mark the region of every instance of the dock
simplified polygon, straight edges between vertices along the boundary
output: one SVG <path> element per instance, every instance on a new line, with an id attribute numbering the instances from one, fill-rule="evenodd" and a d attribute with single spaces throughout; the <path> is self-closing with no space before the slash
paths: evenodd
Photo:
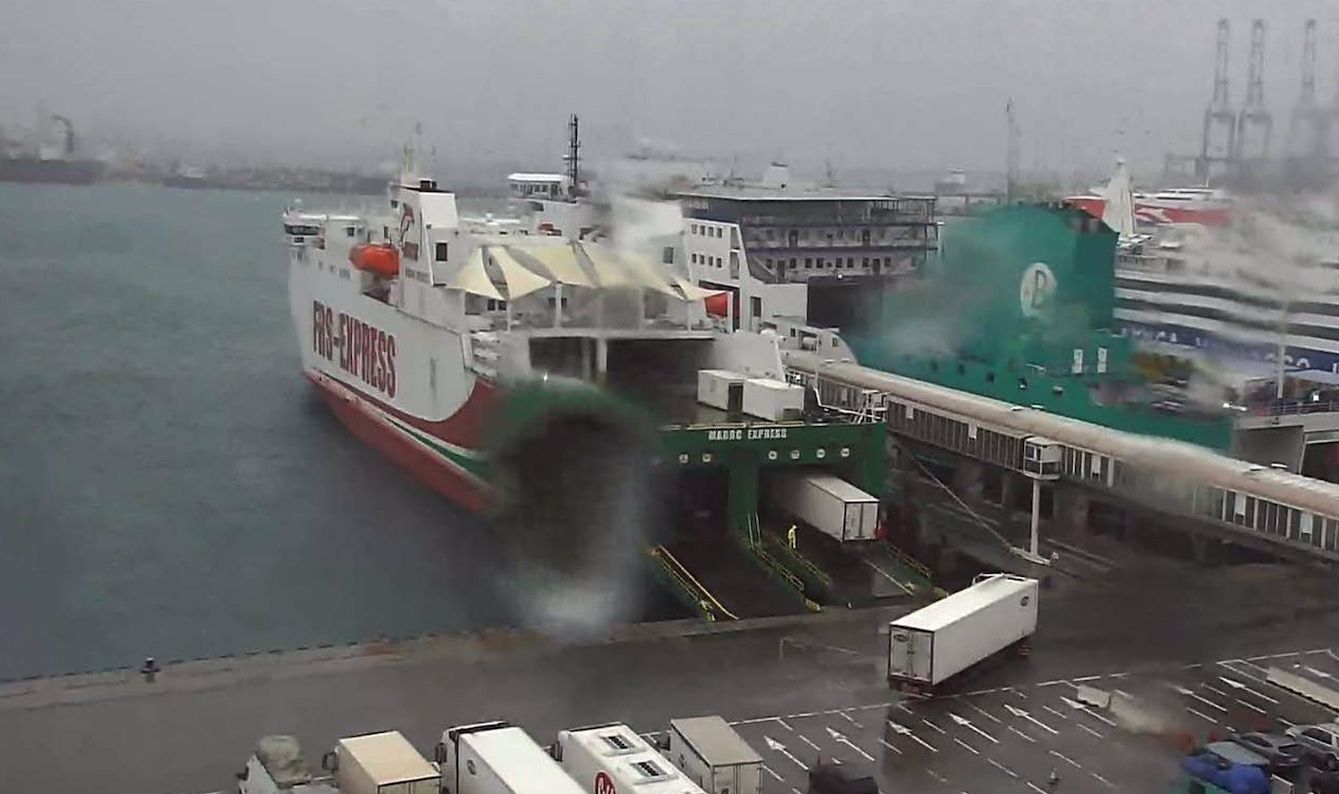
<path id="1" fill-rule="evenodd" d="M 1339 595 L 1324 595 L 1324 573 L 1272 565 L 1245 576 L 1241 570 L 1166 567 L 1042 596 L 1041 626 L 1032 657 L 963 682 L 964 689 L 927 703 L 904 701 L 885 685 L 883 625 L 909 606 L 883 607 L 712 623 L 695 620 L 618 627 L 596 642 L 568 643 L 516 629 L 165 664 L 152 683 L 134 670 L 18 681 L 0 686 L 0 763 L 14 779 L 43 779 L 44 790 L 187 794 L 227 790 L 261 734 L 291 733 L 316 757 L 342 736 L 398 728 L 425 753 L 448 725 L 500 717 L 523 726 L 541 743 L 575 725 L 620 720 L 649 735 L 664 730 L 671 718 L 720 713 L 765 757 L 764 793 L 803 790 L 803 769 L 820 754 L 869 769 L 887 790 L 928 790 L 936 775 L 963 791 L 1029 791 L 1055 765 L 1063 775 L 1089 779 L 1075 790 L 1147 790 L 1175 774 L 1175 751 L 1102 712 L 1071 707 L 1079 685 L 1129 693 L 1135 703 L 1156 709 L 1163 732 L 1243 729 L 1234 720 L 1318 720 L 1321 709 L 1274 690 L 1255 669 L 1297 664 L 1294 674 L 1339 674 L 1339 659 L 1324 644 L 1339 634 Z M 1220 676 L 1241 684 L 1224 698 L 1204 687 L 1225 691 Z"/>

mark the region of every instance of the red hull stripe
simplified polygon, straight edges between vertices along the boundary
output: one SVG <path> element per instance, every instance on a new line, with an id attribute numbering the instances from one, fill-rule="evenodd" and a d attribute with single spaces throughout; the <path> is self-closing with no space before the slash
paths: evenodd
<path id="1" fill-rule="evenodd" d="M 495 386 L 485 380 L 476 379 L 474 386 L 466 400 L 454 414 L 447 419 L 436 421 L 423 419 L 406 413 L 355 386 L 320 372 L 307 371 L 307 377 L 317 383 L 317 378 L 333 380 L 341 387 L 352 392 L 378 410 L 446 443 L 471 450 L 482 449 L 488 413 L 493 403 Z"/>
<path id="2" fill-rule="evenodd" d="M 491 490 L 485 482 L 448 458 L 407 435 L 386 418 L 379 415 L 380 408 L 351 390 L 319 374 L 308 373 L 309 378 L 342 423 L 356 436 L 388 457 L 430 487 L 472 511 L 483 512 L 491 506 Z"/>

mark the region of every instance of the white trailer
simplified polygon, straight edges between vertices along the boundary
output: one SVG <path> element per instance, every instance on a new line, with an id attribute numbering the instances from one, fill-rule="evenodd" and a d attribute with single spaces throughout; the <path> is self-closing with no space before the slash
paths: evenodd
<path id="1" fill-rule="evenodd" d="M 762 786 L 762 759 L 720 715 L 670 720 L 667 755 L 686 776 L 710 794 L 759 794 Z"/>
<path id="2" fill-rule="evenodd" d="M 521 729 L 505 722 L 496 721 L 451 728 L 444 732 L 434 754 L 440 768 L 440 794 L 581 794 L 583 788 L 570 778 L 552 757 Z"/>
<path id="3" fill-rule="evenodd" d="M 770 489 L 770 501 L 784 511 L 841 542 L 875 540 L 878 527 L 879 503 L 877 498 L 832 474 L 824 472 L 791 471 L 777 475 Z"/>
<path id="4" fill-rule="evenodd" d="M 589 794 L 703 794 L 703 789 L 686 777 L 628 726 L 620 723 L 559 732 L 554 752 L 563 769 Z"/>
<path id="5" fill-rule="evenodd" d="M 698 402 L 725 411 L 743 411 L 743 388 L 748 376 L 727 370 L 699 370 L 698 375 Z"/>
<path id="6" fill-rule="evenodd" d="M 935 687 L 962 671 L 1007 648 L 1016 647 L 1025 654 L 1030 651 L 1029 641 L 1036 628 L 1038 603 L 1038 581 L 1033 579 L 1000 573 L 979 575 L 971 586 L 890 623 L 887 676 L 890 686 L 924 696 L 932 695 Z"/>
<path id="7" fill-rule="evenodd" d="M 437 769 L 419 754 L 399 732 L 391 731 L 340 739 L 333 753 L 332 771 L 340 794 L 436 794 L 439 776 Z"/>
<path id="8" fill-rule="evenodd" d="M 744 413 L 773 422 L 798 419 L 803 411 L 804 405 L 804 387 L 779 380 L 767 378 L 752 378 L 744 381 L 742 397 Z"/>

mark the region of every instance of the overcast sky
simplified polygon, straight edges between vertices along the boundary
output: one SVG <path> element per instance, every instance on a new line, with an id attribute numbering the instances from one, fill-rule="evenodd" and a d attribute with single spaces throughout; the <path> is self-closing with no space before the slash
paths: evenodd
<path id="1" fill-rule="evenodd" d="M 1225 15 L 1232 21 L 1231 90 L 1237 104 L 1244 95 L 1248 32 L 1253 15 L 1267 18 L 1266 97 L 1281 142 L 1297 92 L 1302 19 L 1314 15 L 1321 25 L 1317 80 L 1323 102 L 1333 94 L 1339 45 L 1339 2 L 1317 0 L 417 0 L 0 0 L 0 125 L 29 124 L 38 105 L 69 116 L 89 134 L 129 136 L 153 145 L 263 160 L 296 158 L 367 166 L 393 153 L 417 120 L 443 161 L 486 160 L 559 168 L 567 112 L 583 114 L 588 154 L 617 154 L 646 139 L 684 153 L 854 167 L 1001 169 L 1004 156 L 1004 105 L 1012 95 L 1019 120 L 1023 166 L 1063 171 L 1106 164 L 1120 149 L 1140 172 L 1158 169 L 1165 150 L 1197 151 L 1201 112 L 1211 91 L 1215 21 Z"/>

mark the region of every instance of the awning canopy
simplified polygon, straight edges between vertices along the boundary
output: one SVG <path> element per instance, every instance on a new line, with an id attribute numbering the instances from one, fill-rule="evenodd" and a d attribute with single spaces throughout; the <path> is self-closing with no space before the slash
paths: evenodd
<path id="1" fill-rule="evenodd" d="M 694 302 L 702 300 L 715 295 L 723 294 L 725 290 L 712 290 L 701 287 L 679 276 L 674 276 L 674 283 L 683 294 L 687 301 Z"/>
<path id="2" fill-rule="evenodd" d="M 599 287 L 634 287 L 639 286 L 617 256 L 613 250 L 598 244 L 588 244 L 580 246 L 592 265 Z"/>
<path id="3" fill-rule="evenodd" d="M 509 298 L 513 300 L 550 286 L 552 281 L 537 274 L 526 268 L 503 247 L 488 247 L 487 252 L 502 273 L 506 285 Z"/>
<path id="4" fill-rule="evenodd" d="M 597 244 L 584 244 L 582 249 L 590 259 L 602 287 L 627 287 L 649 289 L 683 301 L 683 295 L 672 286 L 668 275 L 662 273 L 656 264 L 635 254 L 616 250 Z"/>
<path id="5" fill-rule="evenodd" d="M 487 273 L 484 262 L 482 248 L 476 248 L 470 255 L 466 263 L 457 273 L 449 287 L 473 294 L 498 300 L 505 300 L 504 296 L 495 287 Z"/>
<path id="6" fill-rule="evenodd" d="M 546 269 L 554 281 L 566 285 L 589 287 L 593 285 L 581 266 L 574 248 L 569 244 L 527 247 L 518 247 L 514 250 L 536 260 Z"/>

